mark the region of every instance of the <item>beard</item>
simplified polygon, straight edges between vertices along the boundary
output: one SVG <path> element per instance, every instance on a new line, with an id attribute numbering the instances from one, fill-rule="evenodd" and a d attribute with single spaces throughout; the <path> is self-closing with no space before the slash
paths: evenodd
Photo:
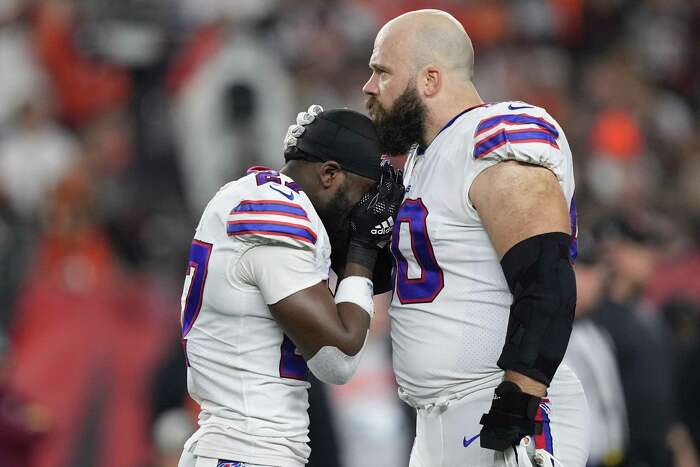
<path id="1" fill-rule="evenodd" d="M 367 108 L 372 116 L 378 135 L 379 143 L 383 152 L 391 156 L 407 154 L 413 144 L 417 143 L 421 147 L 425 148 L 427 145 L 424 137 L 428 110 L 420 98 L 413 82 L 409 82 L 405 90 L 394 102 L 390 109 L 385 109 L 374 96 L 370 96 L 367 101 Z"/>

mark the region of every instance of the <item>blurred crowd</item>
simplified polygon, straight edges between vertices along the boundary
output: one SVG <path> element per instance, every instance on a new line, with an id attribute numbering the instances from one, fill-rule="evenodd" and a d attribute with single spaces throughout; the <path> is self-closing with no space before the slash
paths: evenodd
<path id="1" fill-rule="evenodd" d="M 584 382 L 592 412 L 591 466 L 697 466 L 700 437 L 700 3 L 690 0 L 120 0 L 0 0 L 0 391 L 0 466 L 175 466 L 197 411 L 187 399 L 179 336 L 179 301 L 188 246 L 202 208 L 219 187 L 253 165 L 281 166 L 283 134 L 297 112 L 313 104 L 364 109 L 361 87 L 369 76 L 367 64 L 377 30 L 388 19 L 407 10 L 429 7 L 448 10 L 464 24 L 476 48 L 476 85 L 485 101 L 522 100 L 545 107 L 565 128 L 576 166 L 580 257 L 576 267 L 580 302 L 567 360 Z M 413 427 L 395 395 L 386 340 L 386 318 L 375 322 L 374 347 L 350 386 L 332 390 L 315 384 L 312 396 L 312 465 L 404 466 Z M 378 438 L 383 450 L 368 449 Z"/>

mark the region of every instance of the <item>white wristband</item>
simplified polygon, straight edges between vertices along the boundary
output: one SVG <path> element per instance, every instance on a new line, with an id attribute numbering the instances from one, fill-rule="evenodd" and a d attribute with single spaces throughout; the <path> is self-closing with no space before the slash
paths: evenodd
<path id="1" fill-rule="evenodd" d="M 343 279 L 338 286 L 335 296 L 335 303 L 350 302 L 357 305 L 367 312 L 371 319 L 374 313 L 373 300 L 373 284 L 371 280 L 367 278 L 358 276 L 350 276 Z"/>

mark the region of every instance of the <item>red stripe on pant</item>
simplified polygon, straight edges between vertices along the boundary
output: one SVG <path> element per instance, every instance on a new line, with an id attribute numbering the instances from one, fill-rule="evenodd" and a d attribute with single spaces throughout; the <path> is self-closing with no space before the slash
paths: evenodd
<path id="1" fill-rule="evenodd" d="M 548 413 L 550 409 L 549 399 L 543 399 L 538 409 L 535 420 L 542 423 L 542 432 L 539 434 L 534 436 L 535 445 L 536 449 L 543 449 L 553 455 L 553 442 L 551 432 L 549 415 Z"/>

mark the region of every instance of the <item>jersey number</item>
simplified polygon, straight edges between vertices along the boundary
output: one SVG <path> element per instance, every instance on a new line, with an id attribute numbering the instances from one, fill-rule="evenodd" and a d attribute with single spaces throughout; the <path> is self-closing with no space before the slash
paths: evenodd
<path id="1" fill-rule="evenodd" d="M 284 335 L 281 347 L 281 355 L 279 369 L 280 377 L 307 381 L 308 368 L 303 356 L 297 353 L 297 350 L 290 338 Z"/>
<path id="2" fill-rule="evenodd" d="M 187 273 L 183 290 L 181 319 L 182 329 L 183 345 L 186 345 L 184 339 L 192 328 L 202 306 L 204 288 L 207 276 L 208 265 L 213 245 L 199 240 L 193 240 L 191 247 Z M 303 380 L 307 380 L 308 369 L 304 358 L 298 354 L 292 341 L 285 334 L 281 347 L 281 355 L 279 369 L 280 377 Z"/>
<path id="3" fill-rule="evenodd" d="M 181 316 L 182 336 L 184 338 L 192 328 L 202 306 L 204 287 L 207 276 L 208 264 L 213 246 L 212 244 L 194 239 L 191 245 L 187 274 L 185 280 L 181 302 L 182 308 Z"/>
<path id="4" fill-rule="evenodd" d="M 428 233 L 426 223 L 428 211 L 420 198 L 416 199 L 406 199 L 402 205 L 397 216 L 396 225 L 391 247 L 397 264 L 396 279 L 396 290 L 401 304 L 412 303 L 430 303 L 437 297 L 444 285 L 444 275 L 435 257 Z M 420 269 L 420 276 L 416 278 L 408 278 L 408 262 L 399 249 L 399 241 L 401 226 L 404 222 L 408 223 L 412 253 Z"/>

